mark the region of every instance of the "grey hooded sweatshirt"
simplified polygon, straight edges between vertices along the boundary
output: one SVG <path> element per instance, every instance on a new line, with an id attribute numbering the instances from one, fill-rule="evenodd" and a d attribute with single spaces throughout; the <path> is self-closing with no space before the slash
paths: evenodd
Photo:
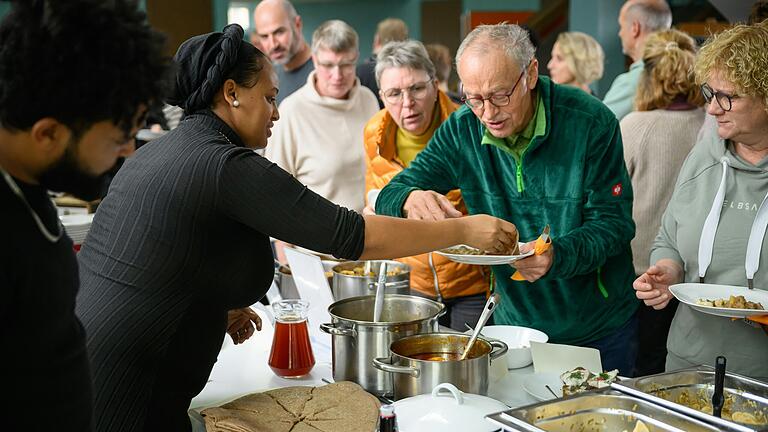
<path id="1" fill-rule="evenodd" d="M 667 257 L 683 265 L 685 282 L 699 282 L 699 246 L 705 222 L 720 189 L 724 170 L 728 171 L 723 188 L 724 197 L 714 237 L 711 262 L 705 272 L 704 283 L 747 286 L 747 278 L 745 268 L 747 246 L 754 221 L 768 194 L 768 158 L 763 159 L 755 166 L 736 155 L 730 142 L 722 140 L 715 134 L 705 134 L 692 150 L 682 167 L 673 195 L 663 216 L 660 231 L 651 250 L 651 264 Z M 768 379 L 768 335 L 754 323 L 706 314 L 681 303 L 672 322 L 667 344 L 668 354 L 665 368 L 669 370 L 701 364 L 713 364 L 717 355 L 727 356 L 729 371 L 765 380 Z M 760 252 L 759 266 L 754 276 L 754 288 L 768 290 L 768 237 L 762 231 L 756 239 L 764 245 Z"/>

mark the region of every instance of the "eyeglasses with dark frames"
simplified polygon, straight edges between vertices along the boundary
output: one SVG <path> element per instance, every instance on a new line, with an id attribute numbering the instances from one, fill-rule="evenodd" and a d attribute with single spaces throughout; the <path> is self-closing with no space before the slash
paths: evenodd
<path id="1" fill-rule="evenodd" d="M 511 90 L 507 93 L 494 94 L 485 98 L 480 96 L 467 97 L 466 95 L 462 98 L 462 102 L 472 109 L 476 110 L 484 108 L 486 100 L 496 107 L 503 107 L 509 105 L 511 99 L 511 95 L 513 94 L 531 62 L 524 68 Z"/>
<path id="2" fill-rule="evenodd" d="M 740 97 L 739 95 L 731 94 L 726 93 L 721 91 L 716 91 L 710 86 L 706 83 L 701 85 L 701 92 L 707 104 L 710 104 L 713 97 L 717 102 L 721 109 L 725 111 L 730 111 L 732 108 L 733 99 L 736 99 Z"/>

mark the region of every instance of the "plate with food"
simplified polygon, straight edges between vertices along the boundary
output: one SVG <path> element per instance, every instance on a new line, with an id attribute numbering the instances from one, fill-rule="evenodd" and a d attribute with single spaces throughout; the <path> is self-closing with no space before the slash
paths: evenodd
<path id="1" fill-rule="evenodd" d="M 680 301 L 701 312 L 713 315 L 734 318 L 745 318 L 751 316 L 768 314 L 768 291 L 737 286 L 697 283 L 683 283 L 670 286 L 670 292 Z"/>
<path id="2" fill-rule="evenodd" d="M 587 369 L 582 367 L 578 367 L 574 369 L 566 371 L 560 374 L 556 373 L 535 373 L 527 377 L 524 381 L 522 386 L 525 391 L 535 398 L 542 401 L 553 399 L 608 387 L 614 382 L 621 380 L 618 376 L 618 370 L 606 371 L 598 373 L 594 373 Z"/>
<path id="3" fill-rule="evenodd" d="M 465 264 L 478 265 L 500 265 L 509 264 L 526 257 L 533 255 L 534 250 L 532 249 L 524 253 L 519 252 L 524 243 L 518 243 L 518 247 L 515 253 L 507 255 L 495 255 L 467 245 L 458 245 L 436 251 L 436 252 L 452 261 Z"/>

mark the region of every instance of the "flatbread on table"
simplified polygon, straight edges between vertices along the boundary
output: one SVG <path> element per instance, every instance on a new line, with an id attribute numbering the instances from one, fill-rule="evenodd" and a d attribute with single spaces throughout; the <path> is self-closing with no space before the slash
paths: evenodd
<path id="1" fill-rule="evenodd" d="M 248 395 L 221 406 L 202 410 L 201 415 L 205 418 L 207 432 L 348 432 L 375 431 L 379 408 L 378 399 L 353 382 L 338 382 L 319 387 L 287 387 Z"/>

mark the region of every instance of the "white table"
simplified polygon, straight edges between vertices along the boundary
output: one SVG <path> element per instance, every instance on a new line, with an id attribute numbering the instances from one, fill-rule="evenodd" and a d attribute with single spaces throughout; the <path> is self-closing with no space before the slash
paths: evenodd
<path id="1" fill-rule="evenodd" d="M 322 379 L 333 381 L 330 350 L 314 343 L 313 346 L 316 364 L 308 376 L 296 379 L 286 379 L 276 376 L 267 364 L 271 347 L 273 331 L 267 319 L 263 319 L 264 324 L 262 332 L 258 332 L 243 344 L 234 346 L 229 336 L 225 336 L 225 341 L 207 384 L 200 394 L 192 400 L 190 408 L 197 409 L 219 405 L 247 394 L 281 387 L 301 385 L 316 386 L 325 384 Z M 536 402 L 536 400 L 522 389 L 522 382 L 526 376 L 533 373 L 533 367 L 529 366 L 521 369 L 510 370 L 508 374 L 499 380 L 490 382 L 488 396 L 501 401 L 514 408 Z M 330 345 L 330 335 L 326 335 L 328 345 Z"/>

